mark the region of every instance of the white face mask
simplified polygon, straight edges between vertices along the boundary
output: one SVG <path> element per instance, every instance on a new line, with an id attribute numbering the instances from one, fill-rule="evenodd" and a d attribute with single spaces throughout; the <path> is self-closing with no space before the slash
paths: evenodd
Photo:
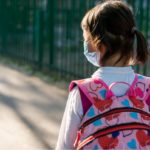
<path id="1" fill-rule="evenodd" d="M 94 65 L 95 66 L 100 67 L 100 52 L 98 50 L 95 52 L 89 52 L 89 47 L 88 42 L 84 41 L 84 54 L 88 61 Z"/>

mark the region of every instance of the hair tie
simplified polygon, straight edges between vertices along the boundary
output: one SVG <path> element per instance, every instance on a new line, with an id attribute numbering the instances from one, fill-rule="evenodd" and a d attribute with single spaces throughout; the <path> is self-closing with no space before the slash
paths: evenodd
<path id="1" fill-rule="evenodd" d="M 137 28 L 134 26 L 131 31 L 132 35 L 133 34 L 137 31 Z"/>

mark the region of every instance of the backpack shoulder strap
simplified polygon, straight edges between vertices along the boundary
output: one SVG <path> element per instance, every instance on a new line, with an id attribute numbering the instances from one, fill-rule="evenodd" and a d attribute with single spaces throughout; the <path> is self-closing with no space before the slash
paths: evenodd
<path id="1" fill-rule="evenodd" d="M 75 80 L 71 81 L 70 85 L 69 86 L 69 91 L 71 91 L 75 86 L 79 86 L 78 87 L 80 93 L 82 105 L 83 111 L 83 115 L 85 115 L 88 110 L 92 105 L 91 99 L 88 99 L 90 98 L 86 95 L 88 94 L 85 94 L 85 90 L 83 90 L 82 86 L 83 88 L 83 86 L 87 81 L 87 79 L 83 79 L 79 80 Z"/>
<path id="2" fill-rule="evenodd" d="M 146 102 L 150 107 L 150 77 L 144 76 L 140 74 L 138 74 L 138 82 L 136 83 L 136 87 L 135 92 L 136 90 L 136 95 L 140 98 L 142 98 L 145 102 L 146 100 Z"/>
<path id="3" fill-rule="evenodd" d="M 80 93 L 83 107 L 84 113 L 85 114 L 88 109 L 89 109 L 91 105 L 93 105 L 97 108 L 101 106 L 99 106 L 100 100 L 105 100 L 106 98 L 107 93 L 107 89 L 102 80 L 100 80 L 96 78 L 85 78 L 87 79 L 75 80 L 71 81 L 70 85 L 69 86 L 69 91 L 70 91 L 76 86 L 78 86 Z M 101 107 L 103 107 L 102 105 Z"/>
<path id="4" fill-rule="evenodd" d="M 78 88 L 80 92 L 81 99 L 83 111 L 83 115 L 85 115 L 88 110 L 91 106 L 92 105 L 91 101 L 90 101 L 88 96 L 86 95 L 84 90 L 82 89 L 83 83 L 84 81 L 84 85 L 86 81 L 87 82 L 86 80 L 88 79 L 82 79 L 80 80 L 75 80 L 71 81 L 70 85 L 69 86 L 69 91 L 70 91 L 76 86 L 78 86 Z"/>
<path id="5" fill-rule="evenodd" d="M 78 86 L 79 90 L 83 92 L 87 97 L 90 101 L 92 103 L 94 103 L 93 99 L 89 96 L 88 92 L 87 87 L 89 83 L 90 81 L 91 83 L 91 79 L 89 78 L 85 78 L 87 79 L 75 80 L 71 81 L 70 85 L 69 86 L 69 91 L 70 91 L 75 87 L 73 86 Z"/>

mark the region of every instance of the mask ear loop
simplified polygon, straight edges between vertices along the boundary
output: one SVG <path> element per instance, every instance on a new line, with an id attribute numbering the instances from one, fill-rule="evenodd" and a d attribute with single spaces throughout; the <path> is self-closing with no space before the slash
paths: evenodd
<path id="1" fill-rule="evenodd" d="M 115 82 L 113 83 L 109 86 L 108 91 L 106 94 L 106 98 L 108 99 L 112 97 L 113 96 L 115 96 L 115 94 L 111 91 L 112 87 L 119 83 L 122 83 L 128 85 L 130 87 L 128 91 L 127 90 L 127 95 L 132 97 L 136 97 L 136 95 L 135 91 L 132 86 L 133 85 L 128 84 L 130 83 L 122 82 Z"/>

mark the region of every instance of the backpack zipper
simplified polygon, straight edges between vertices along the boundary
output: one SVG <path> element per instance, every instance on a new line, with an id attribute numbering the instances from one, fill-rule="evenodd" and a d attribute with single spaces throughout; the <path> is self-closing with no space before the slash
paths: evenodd
<path id="1" fill-rule="evenodd" d="M 112 114 L 123 112 L 137 112 L 141 114 L 143 114 L 149 117 L 150 117 L 150 114 L 142 110 L 134 108 L 124 107 L 122 108 L 116 108 L 106 112 L 102 114 L 100 114 L 90 119 L 85 122 L 80 126 L 79 130 L 83 130 L 83 128 L 84 128 L 90 124 L 91 123 L 97 120 L 98 119 L 99 119 L 103 118 Z"/>
<path id="2" fill-rule="evenodd" d="M 133 129 L 137 129 L 150 130 L 150 126 L 146 125 L 147 124 L 133 122 L 132 123 L 128 123 L 116 125 L 107 127 L 103 129 L 101 129 L 97 131 L 91 135 L 89 136 L 81 142 L 79 144 L 77 148 L 77 150 L 79 150 L 89 143 L 93 141 L 95 139 L 99 137 L 101 137 L 116 131 L 129 130 Z"/>

